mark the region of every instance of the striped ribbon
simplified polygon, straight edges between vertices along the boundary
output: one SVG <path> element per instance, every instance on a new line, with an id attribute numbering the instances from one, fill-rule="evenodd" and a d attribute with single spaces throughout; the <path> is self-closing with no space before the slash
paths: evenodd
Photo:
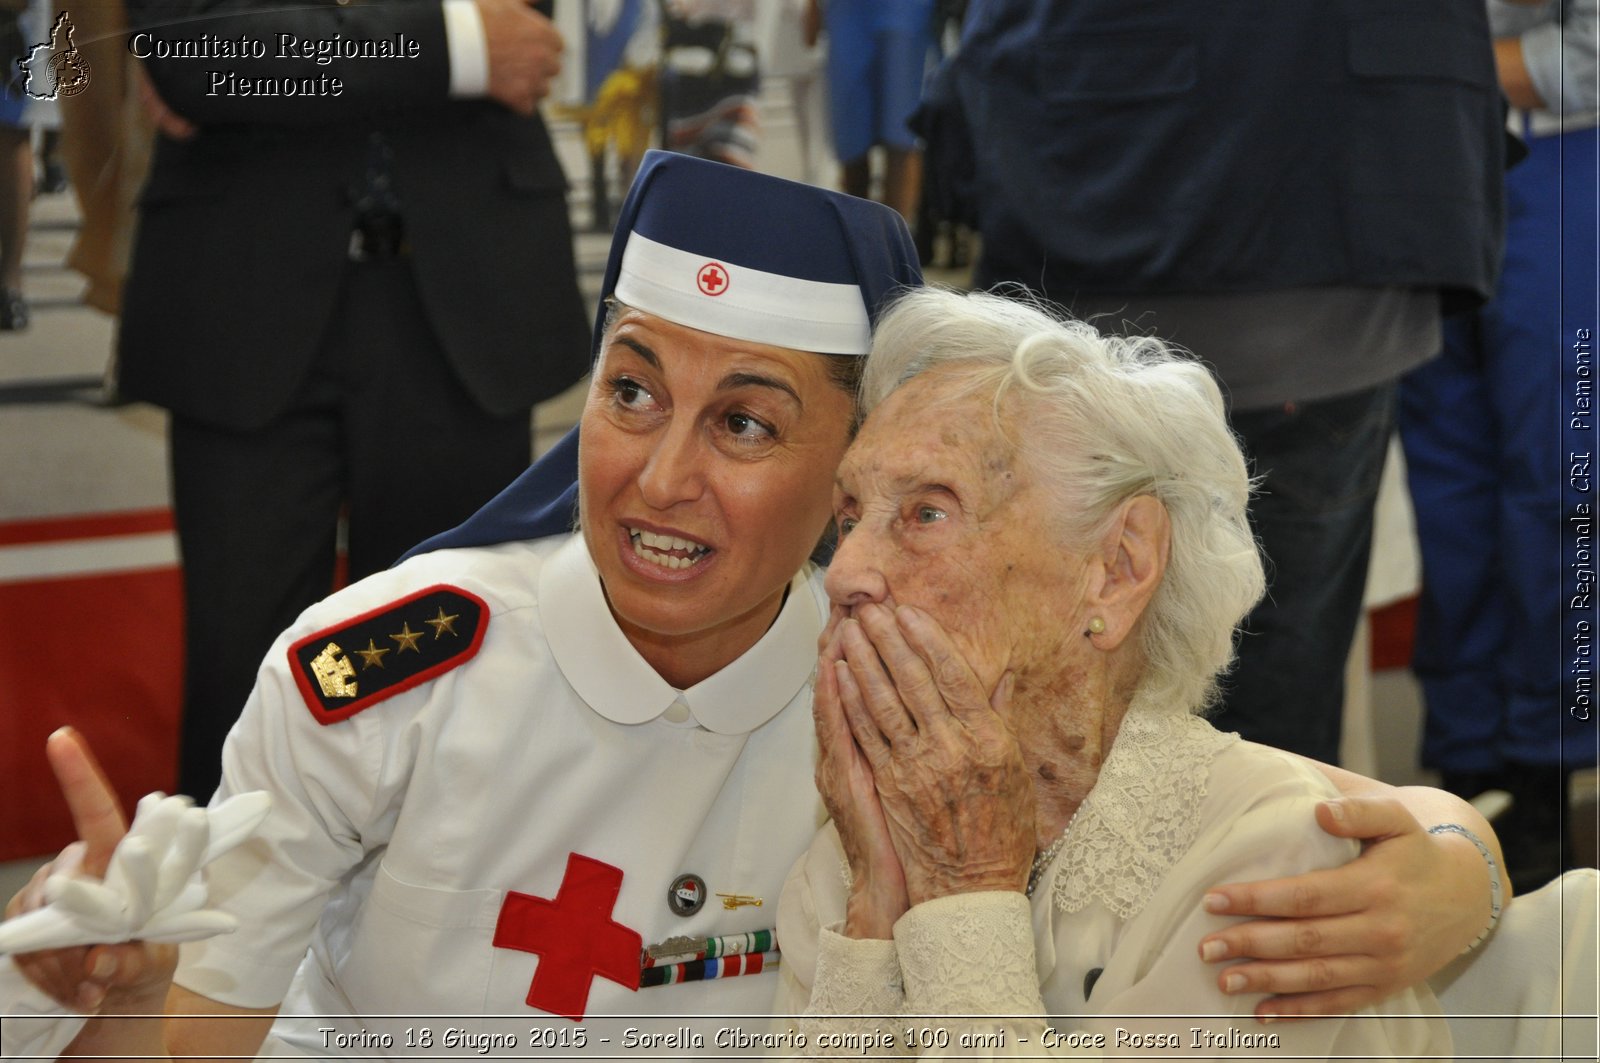
<path id="1" fill-rule="evenodd" d="M 642 969 L 640 980 L 640 989 L 679 983 L 757 974 L 764 970 L 777 968 L 780 961 L 779 951 L 730 955 L 719 958 L 701 959 Z"/>
<path id="2" fill-rule="evenodd" d="M 751 932 L 694 939 L 675 939 L 662 945 L 674 946 L 670 952 L 655 953 L 663 946 L 653 946 L 645 951 L 640 964 L 645 969 L 690 961 L 752 953 L 772 951 L 778 949 L 774 929 L 763 929 Z"/>

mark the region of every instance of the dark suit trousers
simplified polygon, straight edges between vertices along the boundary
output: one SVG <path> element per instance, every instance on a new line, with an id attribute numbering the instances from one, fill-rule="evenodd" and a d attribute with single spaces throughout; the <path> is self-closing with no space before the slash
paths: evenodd
<path id="1" fill-rule="evenodd" d="M 175 513 L 185 576 L 187 661 L 178 789 L 204 802 L 218 785 L 222 742 L 246 702 L 263 655 L 299 613 L 332 590 L 339 519 L 346 517 L 349 574 L 352 581 L 387 567 L 412 545 L 465 519 L 521 472 L 530 461 L 531 425 L 527 412 L 499 419 L 482 412 L 461 386 L 423 312 L 407 259 L 351 263 L 322 349 L 287 410 L 260 431 L 234 432 L 173 415 L 170 436 Z M 218 337 L 218 357 L 227 357 L 226 337 Z"/>

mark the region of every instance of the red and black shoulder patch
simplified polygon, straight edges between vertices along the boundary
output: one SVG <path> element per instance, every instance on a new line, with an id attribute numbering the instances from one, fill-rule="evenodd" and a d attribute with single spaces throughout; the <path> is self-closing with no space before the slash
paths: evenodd
<path id="1" fill-rule="evenodd" d="M 290 668 L 313 716 L 324 725 L 344 720 L 385 699 L 426 682 L 471 659 L 480 647 L 489 622 L 489 609 L 480 597 L 453 586 L 437 585 L 296 641 L 288 650 Z"/>

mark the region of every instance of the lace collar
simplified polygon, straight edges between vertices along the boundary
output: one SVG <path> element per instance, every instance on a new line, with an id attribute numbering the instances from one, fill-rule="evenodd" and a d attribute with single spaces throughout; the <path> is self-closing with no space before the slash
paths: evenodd
<path id="1" fill-rule="evenodd" d="M 1125 716 L 1096 783 L 1076 812 L 1052 871 L 1046 870 L 1055 905 L 1064 913 L 1078 912 L 1097 899 L 1120 918 L 1129 919 L 1139 912 L 1172 865 L 1187 852 L 1197 833 L 1212 760 L 1240 738 L 1235 734 L 1220 732 L 1195 715 L 1154 707 L 1137 697 Z"/>

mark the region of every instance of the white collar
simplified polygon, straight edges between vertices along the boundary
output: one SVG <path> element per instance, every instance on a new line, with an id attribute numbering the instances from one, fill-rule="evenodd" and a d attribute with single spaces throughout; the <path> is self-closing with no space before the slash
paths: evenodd
<path id="1" fill-rule="evenodd" d="M 736 661 L 681 693 L 669 684 L 644 660 L 618 627 L 606 601 L 598 573 L 581 533 L 576 533 L 545 560 L 539 576 L 538 591 L 543 631 L 561 672 L 583 700 L 597 713 L 618 724 L 641 724 L 655 719 L 681 698 L 699 725 L 718 734 L 743 734 L 754 730 L 784 709 L 813 674 L 821 617 L 803 569 L 790 583 L 785 605 L 762 638 Z"/>

